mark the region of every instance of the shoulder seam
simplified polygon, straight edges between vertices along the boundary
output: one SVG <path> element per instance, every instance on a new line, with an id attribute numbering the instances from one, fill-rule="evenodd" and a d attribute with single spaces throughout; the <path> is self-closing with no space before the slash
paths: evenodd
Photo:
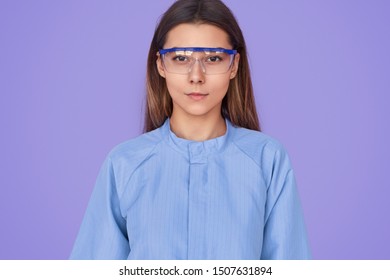
<path id="1" fill-rule="evenodd" d="M 128 178 L 124 184 L 123 188 L 121 193 L 120 194 L 117 188 L 117 191 L 119 199 L 121 199 L 122 195 L 125 190 L 125 186 L 129 184 L 128 183 L 132 177 L 135 171 L 146 161 L 161 142 L 157 142 L 155 143 L 154 143 L 152 148 L 150 150 L 145 156 L 139 163 L 132 171 L 131 174 L 129 174 Z"/>
<path id="2" fill-rule="evenodd" d="M 255 159 L 251 156 L 244 150 L 234 141 L 231 142 L 235 145 L 233 146 L 235 146 L 249 158 L 257 165 L 260 170 L 261 170 L 261 167 Z"/>

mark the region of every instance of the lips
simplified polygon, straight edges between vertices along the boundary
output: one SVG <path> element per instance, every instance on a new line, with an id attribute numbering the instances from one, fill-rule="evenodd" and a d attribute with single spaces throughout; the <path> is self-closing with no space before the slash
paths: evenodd
<path id="1" fill-rule="evenodd" d="M 208 94 L 194 92 L 186 94 L 186 95 L 192 99 L 197 101 L 205 99 L 208 95 Z"/>

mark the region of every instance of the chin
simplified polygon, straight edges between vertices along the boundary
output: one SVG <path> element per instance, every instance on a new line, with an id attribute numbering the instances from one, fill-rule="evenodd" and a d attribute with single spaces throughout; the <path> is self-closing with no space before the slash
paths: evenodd
<path id="1" fill-rule="evenodd" d="M 194 104 L 188 105 L 190 104 L 184 104 L 188 106 L 180 106 L 180 104 L 176 104 L 178 109 L 177 113 L 179 114 L 183 114 L 188 116 L 199 117 L 213 116 L 219 113 L 220 113 L 221 109 L 219 105 L 213 106 L 209 106 L 212 104 L 205 104 L 197 103 L 199 104 Z M 218 113 L 215 112 L 218 111 Z M 174 106 L 175 108 L 175 103 Z"/>
<path id="2" fill-rule="evenodd" d="M 202 116 L 212 115 L 212 110 L 209 109 L 211 108 L 205 108 L 202 106 L 203 107 L 193 108 L 189 108 L 183 112 L 187 113 L 186 114 L 199 117 Z"/>

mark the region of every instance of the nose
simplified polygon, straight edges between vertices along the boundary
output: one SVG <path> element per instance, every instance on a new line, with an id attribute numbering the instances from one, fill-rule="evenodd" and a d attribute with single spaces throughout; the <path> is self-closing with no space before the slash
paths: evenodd
<path id="1" fill-rule="evenodd" d="M 205 68 L 202 62 L 202 61 L 197 58 L 196 58 L 193 63 L 189 70 L 188 76 L 191 83 L 204 83 L 205 79 Z"/>

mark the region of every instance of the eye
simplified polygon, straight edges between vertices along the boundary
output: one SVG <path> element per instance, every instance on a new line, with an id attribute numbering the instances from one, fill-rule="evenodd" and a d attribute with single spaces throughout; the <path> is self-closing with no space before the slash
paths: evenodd
<path id="1" fill-rule="evenodd" d="M 223 60 L 222 57 L 218 56 L 210 56 L 206 58 L 206 62 L 210 62 L 214 63 L 219 62 Z"/>
<path id="2" fill-rule="evenodd" d="M 172 60 L 176 62 L 186 62 L 190 59 L 186 56 L 178 56 L 180 55 L 172 57 Z"/>

